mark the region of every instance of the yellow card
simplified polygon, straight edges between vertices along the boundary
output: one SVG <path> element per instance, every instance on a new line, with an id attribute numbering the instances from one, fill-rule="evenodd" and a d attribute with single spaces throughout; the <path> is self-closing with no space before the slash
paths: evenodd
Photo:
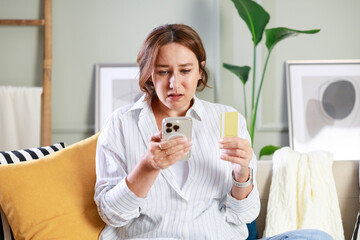
<path id="1" fill-rule="evenodd" d="M 236 137 L 238 132 L 238 113 L 236 112 L 223 112 L 225 113 L 221 113 L 220 126 L 220 137 Z"/>

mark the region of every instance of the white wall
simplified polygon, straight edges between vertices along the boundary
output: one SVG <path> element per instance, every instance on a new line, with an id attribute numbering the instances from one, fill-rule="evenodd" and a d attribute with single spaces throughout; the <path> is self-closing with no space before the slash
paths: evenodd
<path id="1" fill-rule="evenodd" d="M 211 72 L 213 89 L 201 94 L 202 98 L 231 105 L 243 112 L 242 85 L 238 79 L 221 67 L 222 61 L 239 65 L 252 65 L 252 45 L 248 29 L 238 15 L 231 0 L 153 0 L 149 1 L 135 0 L 105 0 L 101 1 L 89 0 L 62 0 L 53 2 L 53 141 L 65 141 L 70 144 L 91 135 L 94 127 L 94 96 L 95 88 L 94 63 L 135 63 L 139 48 L 146 35 L 157 25 L 177 22 L 191 25 L 202 36 L 208 55 L 208 66 Z M 283 26 L 298 29 L 320 28 L 321 32 L 315 35 L 302 35 L 281 41 L 273 51 L 264 84 L 257 131 L 254 145 L 256 154 L 265 144 L 284 145 L 288 144 L 285 84 L 283 64 L 285 60 L 328 59 L 360 59 L 360 13 L 360 1 L 356 0 L 330 1 L 322 0 L 315 1 L 307 0 L 298 1 L 292 0 L 269 0 L 261 2 L 271 16 L 269 27 Z M 39 43 L 42 43 L 42 31 L 35 27 L 8 27 L 0 26 L 0 85 L 41 85 L 41 68 L 42 50 Z M 39 18 L 42 14 L 41 0 L 0 0 L 0 18 Z M 264 46 L 259 52 L 259 57 L 265 60 L 266 50 Z"/>

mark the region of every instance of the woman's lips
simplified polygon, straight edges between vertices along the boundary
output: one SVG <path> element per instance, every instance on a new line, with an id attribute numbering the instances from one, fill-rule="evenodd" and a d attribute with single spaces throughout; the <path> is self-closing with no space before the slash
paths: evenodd
<path id="1" fill-rule="evenodd" d="M 175 100 L 179 100 L 185 95 L 176 93 L 170 93 L 172 94 L 168 94 L 168 98 L 170 98 L 172 100 L 177 101 Z"/>

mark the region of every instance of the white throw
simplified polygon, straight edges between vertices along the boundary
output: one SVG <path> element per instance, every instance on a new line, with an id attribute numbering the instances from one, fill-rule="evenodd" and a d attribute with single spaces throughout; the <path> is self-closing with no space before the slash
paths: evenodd
<path id="1" fill-rule="evenodd" d="M 6 151 L 40 146 L 40 136 L 41 114 L 41 101 L 42 87 L 20 87 L 0 86 L 0 151 Z"/>
<path id="2" fill-rule="evenodd" d="M 336 240 L 344 240 L 344 234 L 337 194 L 332 169 L 333 157 L 330 153 L 321 151 L 301 154 L 286 147 L 280 149 L 274 153 L 273 160 L 273 172 L 267 209 L 266 224 L 264 232 L 264 238 L 285 232 L 298 229 L 317 229 L 325 231 L 329 234 Z"/>

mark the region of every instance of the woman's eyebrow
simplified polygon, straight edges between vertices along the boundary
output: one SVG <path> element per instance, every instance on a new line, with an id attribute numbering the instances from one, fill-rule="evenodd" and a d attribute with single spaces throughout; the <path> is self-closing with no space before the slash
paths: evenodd
<path id="1" fill-rule="evenodd" d="M 157 64 L 155 67 L 165 68 L 170 66 L 168 65 L 162 64 Z"/>
<path id="2" fill-rule="evenodd" d="M 164 68 L 168 68 L 169 66 L 170 65 L 162 64 L 158 64 L 154 67 Z M 186 63 L 182 64 L 177 65 L 181 67 L 193 66 L 193 63 Z"/>
<path id="3" fill-rule="evenodd" d="M 193 64 L 191 63 L 187 63 L 183 64 L 179 64 L 180 67 L 193 66 Z"/>

